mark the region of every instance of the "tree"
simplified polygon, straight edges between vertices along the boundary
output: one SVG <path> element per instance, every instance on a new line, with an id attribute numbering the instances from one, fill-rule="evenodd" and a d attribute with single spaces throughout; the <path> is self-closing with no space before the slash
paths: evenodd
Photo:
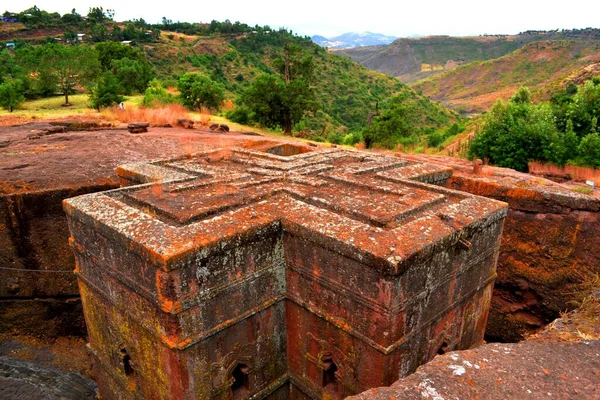
<path id="1" fill-rule="evenodd" d="M 497 102 L 486 116 L 483 129 L 474 139 L 469 150 L 469 155 L 473 157 L 488 158 L 492 164 L 527 172 L 529 160 L 549 161 L 560 163 L 559 157 L 561 144 L 559 133 L 554 122 L 554 117 L 550 108 L 544 105 L 537 106 L 531 104 L 527 101 L 522 101 L 523 97 L 519 95 L 512 99 L 507 103 Z"/>
<path id="2" fill-rule="evenodd" d="M 142 51 L 136 48 L 115 42 L 103 42 L 95 44 L 94 49 L 97 51 L 99 60 L 103 71 L 109 70 L 113 68 L 113 61 L 127 58 L 138 62 L 144 71 L 149 71 L 152 76 L 154 73 L 151 64 L 147 61 L 146 57 Z"/>
<path id="3" fill-rule="evenodd" d="M 287 42 L 284 46 L 283 54 L 274 61 L 274 65 L 279 75 L 266 74 L 259 76 L 243 94 L 241 101 L 251 112 L 255 121 L 270 127 L 281 127 L 286 134 L 291 134 L 293 125 L 299 122 L 307 112 L 315 112 L 318 106 L 312 84 L 314 76 L 314 65 L 311 56 L 305 55 L 301 47 Z"/>
<path id="4" fill-rule="evenodd" d="M 58 88 L 65 96 L 65 104 L 69 104 L 69 95 L 72 94 L 77 86 L 86 86 L 95 80 L 99 73 L 100 67 L 97 54 L 95 50 L 87 46 L 68 46 L 57 44 L 48 44 L 35 49 L 34 57 L 38 64 L 34 68 L 34 72 L 44 79 L 55 81 Z"/>
<path id="5" fill-rule="evenodd" d="M 169 93 L 162 85 L 157 79 L 153 79 L 150 83 L 148 88 L 145 91 L 142 105 L 146 107 L 151 107 L 162 106 L 168 104 L 174 103 L 176 101 L 176 97 Z"/>
<path id="6" fill-rule="evenodd" d="M 16 60 L 7 49 L 3 49 L 5 50 L 0 51 L 0 84 L 6 79 L 15 78 L 20 74 L 21 70 Z"/>
<path id="7" fill-rule="evenodd" d="M 526 87 L 522 86 L 518 90 L 516 94 L 510 99 L 511 102 L 515 104 L 531 104 L 531 94 L 530 90 Z"/>
<path id="8" fill-rule="evenodd" d="M 102 24 L 106 20 L 111 20 L 114 16 L 114 10 L 108 9 L 104 11 L 103 7 L 90 7 L 87 17 L 93 24 L 95 23 Z"/>
<path id="9" fill-rule="evenodd" d="M 582 138 L 580 143 L 578 149 L 580 157 L 582 164 L 591 167 L 600 168 L 600 135 L 597 133 L 591 133 Z"/>
<path id="10" fill-rule="evenodd" d="M 0 106 L 12 112 L 16 108 L 22 103 L 23 103 L 25 99 L 23 95 L 23 86 L 21 81 L 17 79 L 8 79 L 0 84 Z"/>
<path id="11" fill-rule="evenodd" d="M 154 73 L 149 63 L 143 60 L 143 62 L 125 57 L 111 62 L 111 69 L 121 88 L 121 93 L 128 95 L 134 92 L 143 93 L 147 87 L 149 82 L 153 78 Z"/>
<path id="12" fill-rule="evenodd" d="M 191 73 L 184 73 L 179 79 L 177 85 L 183 104 L 191 109 L 197 110 L 203 107 L 215 110 L 219 109 L 220 105 L 224 99 L 224 87 L 219 83 L 215 82 L 208 77 L 203 75 Z"/>
<path id="13" fill-rule="evenodd" d="M 371 148 L 373 144 L 377 143 L 387 148 L 393 148 L 401 139 L 410 137 L 416 135 L 417 131 L 417 126 L 418 112 L 415 108 L 414 104 L 407 101 L 407 94 L 402 94 L 392 98 L 385 107 L 385 111 L 380 116 L 375 117 L 371 125 L 363 132 L 363 137 L 367 148 Z"/>
<path id="14" fill-rule="evenodd" d="M 119 93 L 119 85 L 117 79 L 110 71 L 106 71 L 100 77 L 96 85 L 91 88 L 90 92 L 90 102 L 93 108 L 100 110 L 100 108 L 107 107 L 117 104 L 123 101 L 123 97 Z"/>

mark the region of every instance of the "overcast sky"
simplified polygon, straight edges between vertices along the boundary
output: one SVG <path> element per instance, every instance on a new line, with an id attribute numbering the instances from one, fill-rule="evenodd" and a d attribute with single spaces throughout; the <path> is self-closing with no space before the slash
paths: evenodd
<path id="1" fill-rule="evenodd" d="M 599 28 L 600 0 L 545 1 L 533 0 L 497 0 L 493 2 L 466 0 L 451 1 L 447 0 L 386 1 L 382 0 L 352 1 L 305 0 L 287 1 L 258 0 L 253 1 L 219 0 L 190 1 L 174 0 L 167 1 L 65 0 L 35 0 L 30 5 L 25 2 L 14 2 L 10 4 L 13 12 L 21 11 L 35 4 L 41 9 L 65 14 L 75 8 L 81 14 L 86 15 L 90 6 L 98 6 L 115 10 L 115 20 L 119 21 L 137 18 L 142 18 L 151 23 L 159 22 L 163 16 L 174 21 L 197 22 L 209 22 L 214 19 L 221 21 L 227 19 L 246 23 L 288 28 L 299 34 L 311 36 L 315 34 L 331 36 L 347 32 L 360 32 L 367 31 L 397 36 L 444 34 L 459 36 L 464 35 L 495 34 L 503 33 L 512 34 L 527 30 L 543 30 L 594 27 Z"/>

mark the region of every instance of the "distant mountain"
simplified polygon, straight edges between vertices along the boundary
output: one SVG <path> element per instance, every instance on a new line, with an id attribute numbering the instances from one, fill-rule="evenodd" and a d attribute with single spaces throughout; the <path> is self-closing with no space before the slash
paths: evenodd
<path id="1" fill-rule="evenodd" d="M 586 79 L 590 79 L 600 72 L 600 40 L 547 40 L 530 43 L 507 55 L 492 60 L 472 62 L 417 82 L 413 83 L 413 88 L 435 101 L 440 101 L 445 105 L 455 110 L 471 114 L 480 113 L 491 108 L 498 99 L 506 100 L 517 92 L 519 86 L 528 86 L 536 99 L 547 100 L 553 91 L 557 91 L 571 82 L 581 85 Z"/>
<path id="2" fill-rule="evenodd" d="M 325 36 L 316 35 L 311 38 L 315 43 L 323 47 L 335 49 L 345 49 L 359 47 L 381 45 L 386 45 L 391 43 L 398 38 L 391 36 L 380 34 L 368 32 L 359 33 L 352 32 L 329 38 L 323 37 Z"/>
<path id="3" fill-rule="evenodd" d="M 464 37 L 432 36 L 417 38 L 405 38 L 399 39 L 388 45 L 382 45 L 341 50 L 338 54 L 343 54 L 366 67 L 398 78 L 406 84 L 453 69 L 460 65 L 475 61 L 491 60 L 511 53 L 529 43 L 542 40 L 600 40 L 600 29 L 589 28 L 558 31 L 529 31 L 514 35 L 499 35 Z"/>

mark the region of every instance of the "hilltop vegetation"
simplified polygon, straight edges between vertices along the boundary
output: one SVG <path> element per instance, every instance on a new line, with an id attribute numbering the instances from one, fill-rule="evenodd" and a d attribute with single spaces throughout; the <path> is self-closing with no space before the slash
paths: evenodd
<path id="1" fill-rule="evenodd" d="M 10 64 L 15 77 L 2 73 L 0 82 L 16 79 L 15 88 L 23 88 L 23 94 L 28 99 L 69 92 L 59 89 L 53 80 L 56 74 L 41 66 L 37 52 L 50 52 L 60 47 L 91 50 L 101 67 L 96 69 L 95 82 L 80 82 L 74 86 L 78 91 L 86 90 L 103 100 L 93 104 L 103 106 L 104 102 L 113 103 L 120 96 L 147 92 L 146 104 L 163 104 L 176 101 L 186 104 L 191 108 L 203 107 L 228 111 L 231 117 L 244 119 L 248 123 L 258 123 L 277 129 L 289 131 L 289 123 L 260 117 L 257 111 L 248 108 L 248 93 L 256 88 L 256 84 L 281 75 L 281 61 L 287 47 L 298 48 L 299 58 L 311 61 L 311 79 L 305 79 L 303 95 L 313 99 L 303 104 L 300 116 L 291 120 L 293 134 L 313 139 L 355 143 L 362 138 L 370 116 L 380 104 L 382 111 L 388 110 L 388 104 L 399 104 L 413 111 L 401 136 L 412 136 L 414 142 L 427 142 L 427 135 L 457 121 L 457 116 L 440 105 L 431 102 L 393 78 L 371 71 L 339 55 L 330 54 L 306 37 L 300 37 L 284 29 L 275 31 L 268 27 L 251 27 L 245 24 L 213 21 L 207 24 L 175 23 L 163 18 L 162 24 L 149 25 L 143 19 L 117 23 L 112 20 L 113 11 L 93 7 L 85 18 L 75 12 L 61 16 L 34 8 L 15 14 L 24 26 L 19 29 L 0 29 L 4 35 L 14 35 L 15 50 L 5 49 L 1 56 Z M 69 31 L 85 33 L 83 44 L 67 35 Z M 295 97 L 289 94 L 279 96 L 278 101 L 291 102 Z M 118 82 L 119 93 L 108 93 L 115 90 L 114 80 L 106 75 L 111 73 Z M 387 138 L 384 145 L 390 147 L 399 140 Z M 219 100 L 216 104 L 206 97 L 216 93 Z M 166 88 L 179 88 L 180 95 L 172 94 Z M 120 40 L 133 40 L 128 46 L 120 44 Z M 40 37 L 45 28 L 52 36 Z M 123 36 L 124 32 L 136 32 L 136 36 Z M 56 44 L 56 38 L 62 39 L 62 44 Z M 377 139 L 368 144 L 378 145 Z M 190 77 L 191 73 L 204 78 Z M 56 29 L 62 29 L 62 37 Z"/>
<path id="2" fill-rule="evenodd" d="M 581 86 L 570 85 L 564 90 L 554 93 L 549 103 L 534 104 L 529 90 L 523 86 L 508 102 L 499 100 L 483 119 L 483 128 L 475 137 L 469 149 L 469 156 L 485 158 L 495 165 L 512 168 L 521 171 L 527 171 L 529 161 L 550 162 L 560 166 L 567 164 L 600 168 L 600 135 L 598 131 L 598 119 L 600 115 L 600 76 L 586 82 Z"/>

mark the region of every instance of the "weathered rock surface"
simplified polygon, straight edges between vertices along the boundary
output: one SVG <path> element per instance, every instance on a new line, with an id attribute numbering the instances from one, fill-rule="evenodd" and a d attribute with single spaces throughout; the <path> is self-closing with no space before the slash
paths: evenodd
<path id="1" fill-rule="evenodd" d="M 402 399 L 499 399 L 600 399 L 600 340 L 590 341 L 555 343 L 545 343 L 534 341 L 527 341 L 515 344 L 489 344 L 470 350 L 453 352 L 436 358 L 429 363 L 421 367 L 412 375 L 395 383 L 389 387 L 372 389 L 350 398 L 354 400 L 365 399 L 379 400 Z"/>
<path id="2" fill-rule="evenodd" d="M 134 134 L 147 132 L 148 131 L 149 123 L 143 122 L 137 122 L 135 123 L 129 123 L 127 127 L 129 132 Z"/>
<path id="3" fill-rule="evenodd" d="M 235 133 L 218 138 L 206 131 L 156 128 L 143 136 L 131 135 L 123 130 L 104 130 L 85 132 L 67 132 L 44 135 L 35 140 L 27 139 L 32 129 L 43 130 L 54 125 L 37 123 L 13 127 L 0 127 L 0 232 L 0 331 L 52 338 L 67 335 L 84 334 L 85 329 L 74 271 L 74 259 L 68 243 L 68 231 L 61 201 L 67 197 L 119 187 L 119 180 L 115 173 L 116 167 L 123 163 L 189 154 L 217 145 L 228 146 L 267 148 L 282 143 Z"/>
<path id="4" fill-rule="evenodd" d="M 440 351 L 468 348 L 483 339 L 506 203 L 426 184 L 449 176 L 449 169 L 370 153 L 280 145 L 262 152 L 236 148 L 209 151 L 177 159 L 122 165 L 116 170 L 125 183 L 134 184 L 115 191 L 85 195 L 65 200 L 79 283 L 100 392 L 103 398 L 120 398 L 126 387 L 139 397 L 210 398 L 246 398 L 252 395 L 261 398 L 288 385 L 304 394 L 303 398 L 343 398 L 374 386 L 390 384 L 395 377 L 404 376 Z M 238 367 L 244 370 L 248 383 L 235 375 Z"/>
<path id="5" fill-rule="evenodd" d="M 581 291 L 580 285 L 600 273 L 600 193 L 598 188 L 591 195 L 581 193 L 577 186 L 557 183 L 545 179 L 503 168 L 484 166 L 479 174 L 473 174 L 473 164 L 465 160 L 442 156 L 405 155 L 408 159 L 435 163 L 453 168 L 455 174 L 443 184 L 447 187 L 504 201 L 509 204 L 509 212 L 505 223 L 497 270 L 498 276 L 496 281 L 486 336 L 490 341 L 517 341 L 536 331 L 559 316 L 560 312 L 575 308 Z"/>
<path id="6" fill-rule="evenodd" d="M 177 126 L 187 129 L 193 129 L 194 125 L 194 121 L 189 119 L 178 119 L 177 122 Z"/>
<path id="7" fill-rule="evenodd" d="M 91 380 L 76 373 L 67 373 L 54 369 L 41 367 L 35 364 L 3 356 L 0 359 L 0 398 L 7 400 L 21 400 L 25 399 L 32 400 L 80 400 L 96 398 L 96 384 Z"/>
<path id="8" fill-rule="evenodd" d="M 230 130 L 229 126 L 225 124 L 213 124 L 209 126 L 209 128 L 211 131 L 220 132 L 229 132 Z"/>

